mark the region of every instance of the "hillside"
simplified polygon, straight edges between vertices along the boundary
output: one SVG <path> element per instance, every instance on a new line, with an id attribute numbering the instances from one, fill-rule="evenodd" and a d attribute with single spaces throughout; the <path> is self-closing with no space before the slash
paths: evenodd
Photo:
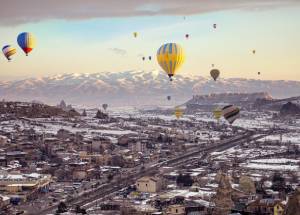
<path id="1" fill-rule="evenodd" d="M 64 74 L 47 77 L 37 78 L 32 78 L 23 80 L 7 82 L 0 82 L 0 97 L 8 100 L 29 101 L 36 100 L 44 102 L 48 104 L 54 104 L 63 99 L 68 103 L 79 104 L 100 105 L 107 102 L 111 105 L 161 105 L 167 104 L 166 96 L 170 95 L 175 99 L 177 103 L 184 103 L 194 95 L 202 95 L 214 93 L 246 93 L 267 92 L 275 98 L 282 98 L 294 96 L 299 96 L 300 88 L 300 82 L 292 81 L 268 81 L 249 79 L 239 79 L 235 78 L 229 79 L 220 79 L 216 82 L 208 78 L 197 76 L 188 77 L 177 75 L 171 85 L 165 74 L 160 71 L 123 71 L 125 72 L 111 73 L 79 74 Z"/>
<path id="2" fill-rule="evenodd" d="M 38 118 L 46 118 L 56 116 L 66 117 L 70 117 L 79 116 L 79 114 L 75 110 L 65 111 L 57 107 L 55 107 L 47 105 L 34 103 L 20 102 L 7 102 L 3 101 L 1 102 L 0 103 L 0 114 L 10 115 L 13 116 L 17 117 Z"/>

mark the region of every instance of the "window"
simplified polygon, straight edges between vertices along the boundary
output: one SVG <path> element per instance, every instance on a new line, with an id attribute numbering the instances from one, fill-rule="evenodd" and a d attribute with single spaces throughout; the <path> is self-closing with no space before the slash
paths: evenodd
<path id="1" fill-rule="evenodd" d="M 178 209 L 175 209 L 175 212 L 178 213 Z"/>
<path id="2" fill-rule="evenodd" d="M 146 186 L 147 188 L 147 184 L 146 182 Z"/>

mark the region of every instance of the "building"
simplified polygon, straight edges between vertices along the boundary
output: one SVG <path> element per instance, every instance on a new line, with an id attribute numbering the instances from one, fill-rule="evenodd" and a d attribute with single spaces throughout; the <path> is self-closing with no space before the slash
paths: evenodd
<path id="1" fill-rule="evenodd" d="M 6 195 L 26 201 L 26 199 L 30 198 L 34 196 L 40 191 L 45 193 L 48 189 L 51 181 L 51 175 L 47 175 L 35 173 L 27 174 L 12 174 L 4 172 L 0 174 L 0 191 Z"/>
<path id="2" fill-rule="evenodd" d="M 278 202 L 274 207 L 274 215 L 283 215 L 284 213 L 285 205 L 280 202 Z"/>
<path id="3" fill-rule="evenodd" d="M 5 136 L 0 135 L 0 146 L 5 146 L 7 144 L 8 140 L 9 139 Z"/>
<path id="4" fill-rule="evenodd" d="M 166 215 L 185 215 L 185 209 L 184 205 L 171 205 L 167 208 L 166 212 Z"/>
<path id="5" fill-rule="evenodd" d="M 247 206 L 247 212 L 258 214 L 273 215 L 282 215 L 285 213 L 283 213 L 285 206 L 285 205 L 281 203 L 282 201 L 278 199 L 257 199 L 257 200 L 250 202 Z"/>
<path id="6" fill-rule="evenodd" d="M 155 193 L 159 192 L 162 188 L 162 180 L 158 178 L 150 177 L 146 176 L 137 180 L 136 185 L 138 191 L 143 192 L 151 193 Z"/>

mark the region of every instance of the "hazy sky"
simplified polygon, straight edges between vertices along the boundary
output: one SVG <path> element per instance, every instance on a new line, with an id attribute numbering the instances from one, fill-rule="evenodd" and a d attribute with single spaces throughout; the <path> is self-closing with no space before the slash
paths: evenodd
<path id="1" fill-rule="evenodd" d="M 46 0 L 9 0 L 1 3 L 0 12 L 0 42 L 1 46 L 9 44 L 17 46 L 16 39 L 19 32 L 27 31 L 33 33 L 37 39 L 37 47 L 27 58 L 20 48 L 12 62 L 8 63 L 4 57 L 0 58 L 0 80 L 17 79 L 28 77 L 45 76 L 62 73 L 91 73 L 108 71 L 115 72 L 127 70 L 145 70 L 160 69 L 155 57 L 156 51 L 165 42 L 175 42 L 181 44 L 186 52 L 186 62 L 179 72 L 184 75 L 195 75 L 208 76 L 212 63 L 222 71 L 222 77 L 236 77 L 270 79 L 300 80 L 300 1 L 295 0 L 149 0 L 66 0 L 62 1 Z M 153 61 L 142 61 L 142 56 L 153 56 Z M 133 37 L 135 31 L 139 33 L 138 39 Z M 213 29 L 214 22 L 218 25 L 217 29 Z M 186 41 L 185 34 L 189 34 L 190 38 Z M 256 55 L 252 54 L 252 49 L 256 49 Z M 256 72 L 262 72 L 259 77 Z"/>

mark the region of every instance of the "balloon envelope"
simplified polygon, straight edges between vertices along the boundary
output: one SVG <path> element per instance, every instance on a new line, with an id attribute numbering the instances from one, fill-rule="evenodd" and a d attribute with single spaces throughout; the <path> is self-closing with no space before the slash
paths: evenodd
<path id="1" fill-rule="evenodd" d="M 171 80 L 185 60 L 185 54 L 183 49 L 179 44 L 173 43 L 168 43 L 163 45 L 158 49 L 157 54 L 157 60 L 162 69 L 166 72 L 170 79 Z"/>
<path id="2" fill-rule="evenodd" d="M 222 113 L 223 117 L 231 124 L 237 119 L 239 118 L 240 113 L 240 109 L 237 107 L 233 105 L 229 105 L 224 107 L 223 106 Z"/>
<path id="3" fill-rule="evenodd" d="M 103 104 L 102 106 L 105 111 L 108 107 L 108 104 Z"/>
<path id="4" fill-rule="evenodd" d="M 181 118 L 183 116 L 183 112 L 180 108 L 176 107 L 175 109 L 175 113 L 174 113 L 177 119 Z"/>
<path id="5" fill-rule="evenodd" d="M 7 59 L 9 61 L 10 61 L 12 56 L 15 54 L 16 54 L 17 51 L 16 48 L 13 47 L 9 45 L 7 45 L 3 47 L 2 51 L 4 55 Z"/>
<path id="6" fill-rule="evenodd" d="M 19 35 L 17 39 L 18 44 L 25 53 L 27 55 L 34 49 L 36 45 L 36 41 L 34 36 L 30 33 L 26 32 L 24 32 L 20 34 Z"/>
<path id="7" fill-rule="evenodd" d="M 212 69 L 210 72 L 211 77 L 216 81 L 220 74 L 220 71 L 217 69 Z"/>
<path id="8" fill-rule="evenodd" d="M 222 110 L 217 108 L 213 110 L 213 114 L 215 119 L 219 120 L 221 118 L 222 114 Z"/>
<path id="9" fill-rule="evenodd" d="M 137 34 L 139 33 L 135 32 L 133 34 L 135 38 L 139 35 Z"/>

